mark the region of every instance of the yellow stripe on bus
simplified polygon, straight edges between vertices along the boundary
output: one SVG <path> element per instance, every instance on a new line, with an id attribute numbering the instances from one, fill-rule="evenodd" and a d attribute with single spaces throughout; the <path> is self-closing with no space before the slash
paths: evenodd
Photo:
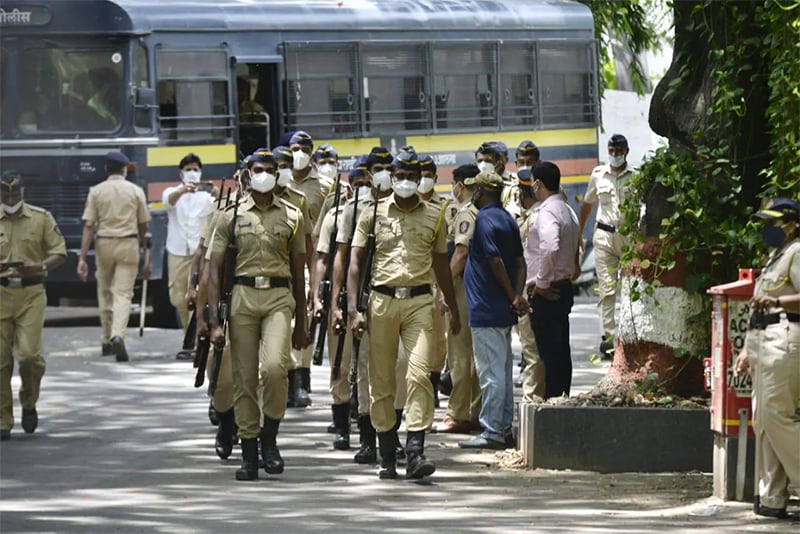
<path id="1" fill-rule="evenodd" d="M 583 129 L 543 130 L 520 132 L 489 132 L 470 134 L 435 134 L 423 136 L 407 136 L 406 144 L 418 146 L 426 152 L 473 151 L 487 140 L 501 141 L 505 143 L 511 153 L 524 140 L 530 140 L 540 147 L 570 146 L 585 145 L 596 145 L 598 141 L 596 128 L 587 128 Z"/>
<path id="2" fill-rule="evenodd" d="M 222 144 L 218 145 L 188 145 L 164 147 L 153 147 L 147 149 L 147 167 L 154 167 L 177 166 L 180 161 L 183 157 L 191 152 L 196 154 L 200 158 L 204 165 L 219 164 L 235 164 L 237 161 L 237 153 L 235 145 L 231 144 Z"/>
<path id="3" fill-rule="evenodd" d="M 359 156 L 363 154 L 369 154 L 372 148 L 381 145 L 380 138 L 375 137 L 373 138 L 323 139 L 315 140 L 315 147 L 325 144 L 331 144 L 341 156 Z"/>

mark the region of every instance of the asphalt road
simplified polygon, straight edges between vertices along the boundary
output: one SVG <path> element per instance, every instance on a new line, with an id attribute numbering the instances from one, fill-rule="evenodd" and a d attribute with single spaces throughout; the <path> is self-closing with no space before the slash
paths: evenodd
<path id="1" fill-rule="evenodd" d="M 745 503 L 721 503 L 711 499 L 711 475 L 700 473 L 653 475 L 634 474 L 612 475 L 570 471 L 522 470 L 505 467 L 515 459 L 512 453 L 466 453 L 456 447 L 460 436 L 429 434 L 425 453 L 437 463 L 437 472 L 426 482 L 379 481 L 373 467 L 353 464 L 351 452 L 334 451 L 325 430 L 330 418 L 326 367 L 312 369 L 313 407 L 288 410 L 278 440 L 287 465 L 285 474 L 274 478 L 261 472 L 258 483 L 235 482 L 238 448 L 229 461 L 218 460 L 213 450 L 214 431 L 206 417 L 207 400 L 203 392 L 194 388 L 192 363 L 174 360 L 181 339 L 177 331 L 147 329 L 142 339 L 132 327 L 127 334 L 131 362 L 121 364 L 99 354 L 99 328 L 81 319 L 86 310 L 49 309 L 49 324 L 68 324 L 46 327 L 44 344 L 48 365 L 39 405 L 40 425 L 35 434 L 24 435 L 18 423 L 9 441 L 0 444 L 0 532 L 360 532 L 428 530 L 438 532 L 581 532 L 786 531 L 788 524 L 754 519 Z M 573 315 L 574 393 L 587 390 L 606 372 L 608 364 L 591 365 L 587 355 L 595 350 L 599 326 L 594 305 L 580 298 Z"/>

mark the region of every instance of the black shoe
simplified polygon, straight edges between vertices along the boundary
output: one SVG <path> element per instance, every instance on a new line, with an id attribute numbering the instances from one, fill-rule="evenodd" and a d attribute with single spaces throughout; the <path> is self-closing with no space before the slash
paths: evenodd
<path id="1" fill-rule="evenodd" d="M 407 441 L 406 448 L 408 459 L 406 470 L 406 478 L 411 479 L 421 479 L 434 473 L 435 471 L 435 464 L 424 456 L 424 441 L 425 431 L 407 432 Z"/>
<path id="2" fill-rule="evenodd" d="M 336 427 L 334 423 L 331 423 L 327 428 L 325 433 L 334 434 L 336 433 Z"/>
<path id="3" fill-rule="evenodd" d="M 398 409 L 400 410 L 395 410 L 396 414 L 396 421 L 391 431 L 393 433 L 395 440 L 395 456 L 397 463 L 404 464 L 406 460 L 406 452 L 400 440 L 399 435 L 399 429 L 402 423 L 402 417 L 403 409 Z"/>
<path id="4" fill-rule="evenodd" d="M 445 370 L 441 375 L 439 383 L 439 392 L 443 395 L 448 397 L 451 395 L 453 386 L 451 373 L 450 370 Z"/>
<path id="5" fill-rule="evenodd" d="M 114 336 L 111 340 L 111 346 L 114 353 L 116 357 L 116 361 L 121 362 L 129 361 L 129 357 L 127 351 L 125 347 L 124 340 L 119 336 Z"/>
<path id="6" fill-rule="evenodd" d="M 381 457 L 381 465 L 378 473 L 380 479 L 396 479 L 398 476 L 396 468 L 395 446 L 396 438 L 396 433 L 391 431 L 387 432 L 382 432 L 377 434 L 378 438 Z"/>
<path id="7" fill-rule="evenodd" d="M 38 416 L 37 412 L 35 408 L 28 410 L 23 408 L 22 414 L 22 418 L 21 422 L 23 429 L 25 433 L 29 434 L 33 433 L 36 429 L 38 425 Z"/>
<path id="8" fill-rule="evenodd" d="M 371 423 L 370 415 L 359 416 L 358 423 L 360 448 L 354 457 L 354 462 L 361 464 L 371 464 L 377 462 L 376 441 L 376 433 L 374 428 Z"/>
<path id="9" fill-rule="evenodd" d="M 303 368 L 303 372 L 301 373 L 302 377 L 304 390 L 310 395 L 312 393 L 310 377 L 310 368 Z"/>
<path id="10" fill-rule="evenodd" d="M 296 400 L 295 383 L 295 378 L 296 370 L 293 369 L 288 371 L 287 375 L 288 379 L 288 387 L 287 404 L 287 408 L 293 408 L 297 406 Z"/>
<path id="11" fill-rule="evenodd" d="M 218 414 L 219 420 L 219 424 L 215 440 L 215 450 L 220 459 L 226 459 L 231 455 L 233 447 L 234 423 L 234 412 L 232 408 L 231 410 L 224 412 Z"/>
<path id="12" fill-rule="evenodd" d="M 294 370 L 293 382 L 294 380 L 294 391 L 295 399 L 294 406 L 304 408 L 312 404 L 308 392 L 305 388 L 304 383 L 305 379 L 304 378 L 306 373 L 310 373 L 310 369 L 304 368 L 298 368 Z"/>
<path id="13" fill-rule="evenodd" d="M 209 403 L 208 410 L 208 416 L 210 423 L 214 426 L 219 426 L 219 420 L 218 413 L 215 409 L 213 405 L 213 401 Z"/>
<path id="14" fill-rule="evenodd" d="M 520 388 L 523 386 L 525 366 L 520 366 L 520 368 L 519 372 L 515 378 L 514 379 L 513 383 L 515 388 Z"/>
<path id="15" fill-rule="evenodd" d="M 435 408 L 440 408 L 440 402 L 438 394 L 439 394 L 439 386 L 441 375 L 441 373 L 437 372 L 430 372 L 430 381 L 433 387 L 434 404 Z"/>
<path id="16" fill-rule="evenodd" d="M 505 442 L 503 443 L 488 439 L 481 435 L 478 435 L 471 439 L 458 444 L 459 447 L 465 449 L 479 449 L 502 450 L 506 448 Z"/>
<path id="17" fill-rule="evenodd" d="M 11 436 L 11 430 L 9 429 L 0 429 L 0 441 L 6 441 L 10 440 Z"/>
<path id="18" fill-rule="evenodd" d="M 242 460 L 241 468 L 236 473 L 236 480 L 243 481 L 258 480 L 258 447 L 257 438 L 241 438 Z"/>
<path id="19" fill-rule="evenodd" d="M 193 361 L 195 358 L 195 350 L 180 350 L 176 355 L 176 360 L 187 361 Z"/>
<path id="20" fill-rule="evenodd" d="M 114 351 L 113 351 L 111 343 L 102 343 L 101 346 L 101 355 L 104 356 L 109 356 L 114 355 Z"/>
<path id="21" fill-rule="evenodd" d="M 261 450 L 261 454 L 264 461 L 264 469 L 266 473 L 275 475 L 283 473 L 284 469 L 284 462 L 277 446 L 276 441 L 280 420 L 264 417 L 264 425 L 260 432 Z"/>
<path id="22" fill-rule="evenodd" d="M 614 355 L 615 347 L 614 341 L 614 337 L 610 335 L 604 335 L 601 339 L 599 350 L 600 355 L 603 359 L 608 360 L 612 360 Z"/>
<path id="23" fill-rule="evenodd" d="M 340 404 L 332 405 L 333 416 L 336 429 L 336 435 L 333 444 L 334 450 L 348 450 L 350 447 L 350 432 L 349 409 L 349 402 Z"/>

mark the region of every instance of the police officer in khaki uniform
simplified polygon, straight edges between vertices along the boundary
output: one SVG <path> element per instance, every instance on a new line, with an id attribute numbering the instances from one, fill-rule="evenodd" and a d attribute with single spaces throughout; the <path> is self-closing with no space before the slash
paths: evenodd
<path id="1" fill-rule="evenodd" d="M 626 160 L 629 149 L 628 141 L 623 135 L 615 134 L 608 141 L 609 162 L 599 166 L 592 171 L 586 193 L 580 208 L 579 220 L 581 236 L 595 204 L 599 202 L 596 225 L 593 237 L 593 242 L 600 297 L 598 304 L 601 316 L 603 332 L 600 348 L 601 356 L 610 359 L 614 348 L 614 338 L 616 334 L 615 317 L 616 294 L 618 289 L 619 266 L 620 258 L 627 239 L 618 232 L 623 220 L 620 208 L 627 192 L 628 183 L 636 171 Z"/>
<path id="2" fill-rule="evenodd" d="M 797 492 L 800 487 L 800 420 L 797 415 L 800 399 L 800 203 L 786 198 L 775 198 L 754 216 L 763 220 L 762 240 L 770 249 L 770 255 L 757 281 L 751 304 L 752 311 L 750 325 L 745 342 L 746 349 L 736 362 L 736 372 L 749 372 L 753 377 L 753 423 L 756 439 L 756 470 L 757 490 L 754 512 L 759 515 L 784 519 L 788 518 L 787 507 L 790 490 Z"/>
<path id="3" fill-rule="evenodd" d="M 107 179 L 90 189 L 83 215 L 84 223 L 80 255 L 77 267 L 77 274 L 84 282 L 88 275 L 87 257 L 89 248 L 94 236 L 98 303 L 103 334 L 102 343 L 103 355 L 115 354 L 117 361 L 128 361 L 128 356 L 124 341 L 125 332 L 130 316 L 131 302 L 138 269 L 140 249 L 145 249 L 147 227 L 151 217 L 148 211 L 143 190 L 134 183 L 126 181 L 128 158 L 120 152 L 110 152 L 106 156 Z M 149 279 L 151 266 L 148 260 L 143 267 L 143 279 Z"/>
<path id="4" fill-rule="evenodd" d="M 432 270 L 451 312 L 451 329 L 455 332 L 461 329 L 446 252 L 446 229 L 443 224 L 444 210 L 419 199 L 417 192 L 420 175 L 419 163 L 416 154 L 405 152 L 399 154 L 393 163 L 393 194 L 377 204 L 376 219 L 370 211 L 360 214 L 352 247 L 350 269 L 348 275 L 348 313 L 353 334 L 360 337 L 367 327 L 372 331 L 369 341 L 369 370 L 370 392 L 372 398 L 371 417 L 378 434 L 382 465 L 380 478 L 396 478 L 396 432 L 392 432 L 396 419 L 393 404 L 395 388 L 395 369 L 399 342 L 402 342 L 409 361 L 407 385 L 408 389 L 406 424 L 407 430 L 407 478 L 420 478 L 434 473 L 435 465 L 424 457 L 424 436 L 433 419 L 433 394 L 430 378 L 433 345 L 431 277 Z M 366 313 L 362 314 L 357 308 L 359 282 L 361 278 L 368 236 L 374 226 L 376 238 L 369 304 Z"/>
<path id="5" fill-rule="evenodd" d="M 339 173 L 338 166 L 339 159 L 337 150 L 330 144 L 324 144 L 317 147 L 313 154 L 313 162 L 322 184 L 326 186 L 326 196 L 321 207 L 320 214 L 326 214 L 332 208 L 336 197 L 334 186 Z M 352 189 L 347 182 L 341 180 L 339 183 L 342 190 L 340 197 L 340 203 L 343 205 L 352 193 Z M 318 240 L 320 235 L 322 223 L 324 216 L 318 217 L 312 233 L 312 237 L 314 241 Z"/>
<path id="6" fill-rule="evenodd" d="M 448 403 L 446 415 L 441 422 L 434 427 L 435 431 L 445 433 L 466 433 L 482 429 L 477 422 L 481 407 L 481 392 L 474 360 L 471 332 L 469 328 L 462 328 L 457 334 L 450 333 L 447 338 L 447 350 L 452 382 L 452 390 Z M 478 210 L 471 202 L 473 186 L 466 185 L 464 180 L 477 176 L 480 172 L 477 166 L 473 164 L 459 166 L 453 173 L 453 195 L 458 203 L 459 209 L 448 230 L 448 240 L 453 243 L 453 253 L 449 263 L 454 282 L 455 298 L 461 320 L 467 322 L 468 316 L 466 296 L 463 275 L 468 255 L 470 239 L 474 230 L 474 225 Z"/>
<path id="7" fill-rule="evenodd" d="M 276 441 L 280 421 L 285 414 L 287 395 L 287 370 L 290 364 L 290 348 L 302 349 L 309 345 L 306 317 L 304 267 L 305 263 L 305 242 L 301 235 L 304 223 L 302 212 L 287 202 L 275 196 L 276 175 L 265 165 L 265 171 L 250 176 L 250 195 L 235 210 L 228 210 L 218 216 L 209 272 L 208 304 L 211 310 L 217 309 L 221 293 L 221 271 L 231 236 L 235 235 L 236 252 L 229 329 L 231 349 L 235 413 L 242 449 L 242 467 L 236 474 L 237 481 L 257 479 L 259 437 L 266 473 L 282 474 L 284 466 Z M 210 315 L 211 341 L 219 348 L 224 347 L 226 336 L 215 313 Z"/>
<path id="8" fill-rule="evenodd" d="M 14 421 L 11 382 L 15 358 L 18 363 L 21 382 L 19 396 L 22 407 L 22 427 L 26 433 L 34 432 L 38 424 L 36 405 L 39 397 L 41 380 L 45 371 L 45 361 L 42 355 L 42 334 L 46 301 L 44 283 L 47 273 L 63 263 L 66 255 L 65 241 L 53 217 L 47 210 L 23 202 L 22 176 L 15 171 L 5 171 L 0 179 L 0 273 L 0 440 L 9 440 Z"/>

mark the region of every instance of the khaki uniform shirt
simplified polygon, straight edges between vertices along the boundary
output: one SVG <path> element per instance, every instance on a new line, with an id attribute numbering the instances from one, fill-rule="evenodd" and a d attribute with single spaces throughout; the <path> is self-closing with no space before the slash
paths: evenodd
<path id="1" fill-rule="evenodd" d="M 421 201 L 409 211 L 399 208 L 392 195 L 378 202 L 375 228 L 376 242 L 372 282 L 374 286 L 385 285 L 391 287 L 411 287 L 432 283 L 432 253 L 447 254 L 446 231 L 444 227 L 444 210 L 432 203 Z M 353 242 L 353 247 L 365 247 L 372 225 L 372 211 L 363 211 L 359 218 Z"/>
<path id="2" fill-rule="evenodd" d="M 338 226 L 342 221 L 344 206 L 338 206 L 340 207 L 330 209 L 325 215 L 326 216 L 320 218 L 321 224 L 321 231 L 318 238 L 316 248 L 317 252 L 324 254 L 329 254 L 331 250 L 331 235 L 334 228 L 334 222 Z"/>
<path id="3" fill-rule="evenodd" d="M 313 224 L 308 212 L 308 207 L 307 198 L 303 192 L 294 189 L 290 186 L 285 188 L 280 196 L 282 198 L 301 211 L 304 220 L 302 229 L 304 235 L 311 235 L 313 230 Z"/>
<path id="4" fill-rule="evenodd" d="M 329 187 L 320 181 L 318 174 L 312 169 L 307 177 L 299 182 L 292 178 L 289 187 L 301 192 L 305 195 L 307 211 L 309 218 L 309 224 L 311 228 L 310 234 L 317 220 L 322 215 L 322 206 L 328 191 Z"/>
<path id="5" fill-rule="evenodd" d="M 800 290 L 800 238 L 796 238 L 784 247 L 771 253 L 766 264 L 756 282 L 754 296 L 766 295 L 779 298 L 783 296 L 797 294 Z M 767 311 L 773 313 L 778 310 Z"/>
<path id="6" fill-rule="evenodd" d="M 13 262 L 42 263 L 48 256 L 55 255 L 66 256 L 65 241 L 51 213 L 43 208 L 23 203 L 20 214 L 12 217 L 7 215 L 0 209 L 0 263 Z M 13 276 L 14 269 L 10 269 L 0 273 L 0 277 Z"/>
<path id="7" fill-rule="evenodd" d="M 82 218 L 85 222 L 95 223 L 95 229 L 97 237 L 121 237 L 138 236 L 138 225 L 148 222 L 152 219 L 147 208 L 145 196 L 143 190 L 134 183 L 126 181 L 122 175 L 110 175 L 106 180 L 90 188 Z"/>
<path id="8" fill-rule="evenodd" d="M 321 229 L 324 217 L 333 206 L 335 199 L 334 183 L 329 189 L 329 192 L 325 198 L 320 211 L 321 216 L 317 220 L 313 228 L 312 237 L 317 240 L 321 234 Z M 348 185 L 340 181 L 340 189 L 341 189 L 339 206 L 345 205 L 349 191 Z"/>
<path id="9" fill-rule="evenodd" d="M 354 236 L 353 231 L 353 221 L 362 215 L 366 211 L 372 213 L 374 198 L 371 193 L 367 196 L 358 200 L 358 212 L 354 218 L 355 203 L 355 199 L 350 199 L 345 206 L 339 220 L 338 231 L 336 238 L 336 242 L 342 244 L 350 244 L 350 240 Z"/>
<path id="10" fill-rule="evenodd" d="M 470 201 L 460 207 L 452 225 L 453 236 L 453 240 L 456 246 L 460 245 L 469 247 L 471 237 L 474 231 L 475 223 L 478 211 L 477 207 Z"/>
<path id="11" fill-rule="evenodd" d="M 636 170 L 628 163 L 619 176 L 613 172 L 609 164 L 600 165 L 592 171 L 584 199 L 586 203 L 593 204 L 599 202 L 597 221 L 618 229 L 624 222 L 620 210 L 620 205 L 627 194 L 629 182 Z"/>
<path id="12" fill-rule="evenodd" d="M 301 230 L 304 224 L 302 212 L 294 206 L 282 199 L 273 197 L 273 203 L 262 209 L 258 208 L 251 198 L 247 198 L 238 208 L 235 226 L 235 236 L 237 248 L 236 266 L 234 270 L 234 276 L 250 276 L 291 277 L 290 254 L 305 254 L 305 242 Z M 213 253 L 224 254 L 230 238 L 233 210 L 228 210 L 219 214 L 215 229 L 216 233 L 213 242 Z"/>

